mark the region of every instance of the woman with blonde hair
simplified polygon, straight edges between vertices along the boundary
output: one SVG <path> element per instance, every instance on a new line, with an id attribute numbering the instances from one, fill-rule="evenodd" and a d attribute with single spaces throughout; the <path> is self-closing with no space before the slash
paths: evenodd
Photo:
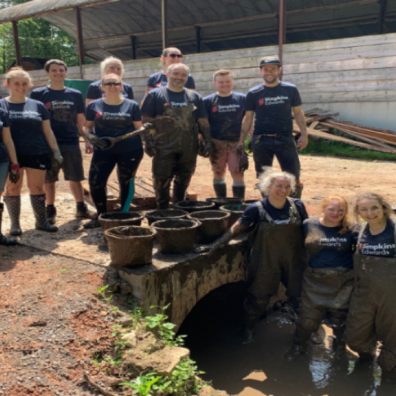
<path id="1" fill-rule="evenodd" d="M 346 200 L 339 196 L 329 196 L 321 202 L 321 215 L 317 218 L 309 218 L 304 223 L 304 242 L 306 250 L 308 266 L 304 272 L 300 310 L 295 332 L 293 345 L 288 355 L 290 359 L 299 354 L 304 353 L 311 335 L 318 330 L 323 320 L 327 318 L 331 322 L 334 335 L 333 348 L 340 351 L 345 348 L 344 338 L 345 324 L 353 283 L 353 254 L 356 243 L 356 234 L 352 230 L 348 218 L 348 205 Z"/>
<path id="2" fill-rule="evenodd" d="M 60 166 L 63 160 L 54 135 L 51 129 L 48 111 L 41 102 L 28 98 L 27 95 L 32 86 L 30 74 L 20 68 L 12 68 L 5 76 L 4 86 L 9 90 L 9 96 L 0 100 L 0 106 L 8 115 L 12 137 L 15 147 L 19 165 L 21 169 L 21 176 L 16 183 L 8 182 L 6 186 L 5 202 L 8 210 L 11 222 L 11 235 L 16 236 L 21 235 L 22 231 L 19 223 L 21 202 L 21 192 L 24 172 L 26 174 L 32 207 L 36 220 L 36 229 L 48 232 L 55 232 L 59 229 L 49 223 L 46 216 L 44 186 L 46 170 L 50 169 L 52 159 Z"/>
<path id="3" fill-rule="evenodd" d="M 102 61 L 100 65 L 101 79 L 95 81 L 90 84 L 88 88 L 86 99 L 86 106 L 94 100 L 101 98 L 104 94 L 104 93 L 101 87 L 101 82 L 104 75 L 112 73 L 117 74 L 122 80 L 124 73 L 124 65 L 121 59 L 111 56 L 106 58 Z M 131 85 L 125 82 L 122 82 L 122 95 L 126 98 L 130 99 L 134 99 L 134 95 L 133 90 Z"/>
<path id="4" fill-rule="evenodd" d="M 364 222 L 361 226 L 357 243 L 357 251 L 354 257 L 355 284 L 347 320 L 346 333 L 346 341 L 349 347 L 359 354 L 358 363 L 372 363 L 376 353 L 377 341 L 381 342 L 380 352 L 378 358 L 378 363 L 382 370 L 382 379 L 391 381 L 394 391 L 396 383 L 396 264 L 396 237 L 395 224 L 391 217 L 392 211 L 390 205 L 381 195 L 369 192 L 359 195 L 356 200 L 354 211 L 358 219 Z"/>

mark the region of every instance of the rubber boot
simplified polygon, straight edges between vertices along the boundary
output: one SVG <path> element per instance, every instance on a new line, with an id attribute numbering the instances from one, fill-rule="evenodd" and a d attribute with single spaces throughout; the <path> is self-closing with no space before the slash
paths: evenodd
<path id="1" fill-rule="evenodd" d="M 55 224 L 56 220 L 57 211 L 55 206 L 53 205 L 47 205 L 46 208 L 46 216 L 49 223 L 50 224 Z"/>
<path id="2" fill-rule="evenodd" d="M 46 216 L 45 199 L 45 194 L 39 195 L 30 195 L 31 203 L 36 220 L 35 228 L 42 231 L 49 232 L 54 232 L 59 231 L 57 227 L 49 223 Z"/>
<path id="3" fill-rule="evenodd" d="M 235 198 L 239 198 L 242 200 L 246 199 L 245 198 L 245 186 L 243 185 L 235 185 L 237 186 L 232 186 L 233 196 Z"/>
<path id="4" fill-rule="evenodd" d="M 23 233 L 22 232 L 20 224 L 21 196 L 5 196 L 4 201 L 6 205 L 10 219 L 11 224 L 10 229 L 10 235 L 15 236 L 19 236 Z"/>
<path id="5" fill-rule="evenodd" d="M 301 199 L 303 188 L 303 184 L 301 183 L 297 183 L 299 184 L 296 184 L 294 192 L 290 195 L 292 198 L 296 198 Z"/>
<path id="6" fill-rule="evenodd" d="M 90 211 L 89 210 L 85 202 L 77 202 L 76 205 L 76 213 L 75 217 L 78 219 L 92 219 L 94 218 L 94 214 Z"/>
<path id="7" fill-rule="evenodd" d="M 169 190 L 170 190 L 171 178 L 167 179 L 163 179 L 155 178 L 154 176 L 154 187 L 156 199 L 157 208 L 160 209 L 167 209 L 169 206 L 170 197 Z"/>
<path id="8" fill-rule="evenodd" d="M 12 245 L 16 245 L 16 240 L 12 238 L 8 238 L 3 235 L 2 232 L 1 228 L 2 222 L 2 217 L 4 209 L 4 207 L 3 203 L 0 203 L 0 245 L 10 246 Z"/>
<path id="9" fill-rule="evenodd" d="M 225 182 L 219 183 L 214 182 L 213 185 L 214 190 L 217 198 L 226 198 L 227 192 L 227 187 Z"/>

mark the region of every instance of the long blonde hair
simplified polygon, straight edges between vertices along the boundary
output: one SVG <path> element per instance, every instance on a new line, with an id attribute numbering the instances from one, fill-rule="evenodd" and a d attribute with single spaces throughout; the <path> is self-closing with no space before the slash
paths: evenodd
<path id="1" fill-rule="evenodd" d="M 24 78 L 28 80 L 30 88 L 34 84 L 32 83 L 32 79 L 29 73 L 22 68 L 17 66 L 18 67 L 13 67 L 5 74 L 4 79 L 4 86 L 7 87 L 11 79 L 16 78 Z"/>
<path id="2" fill-rule="evenodd" d="M 391 216 L 393 212 L 393 211 L 390 204 L 386 201 L 384 197 L 379 194 L 371 192 L 366 192 L 358 195 L 356 198 L 353 211 L 358 222 L 359 218 L 359 202 L 365 199 L 375 200 L 376 201 L 382 206 L 384 213 L 385 218 L 388 220 Z"/>
<path id="3" fill-rule="evenodd" d="M 325 198 L 321 201 L 321 207 L 322 213 L 323 213 L 325 209 L 332 201 L 336 201 L 342 205 L 344 207 L 345 211 L 343 218 L 341 222 L 341 229 L 339 233 L 344 234 L 350 229 L 351 225 L 350 220 L 349 222 L 348 208 L 348 204 L 345 198 L 342 197 L 337 195 L 332 195 L 334 196 L 329 196 Z"/>

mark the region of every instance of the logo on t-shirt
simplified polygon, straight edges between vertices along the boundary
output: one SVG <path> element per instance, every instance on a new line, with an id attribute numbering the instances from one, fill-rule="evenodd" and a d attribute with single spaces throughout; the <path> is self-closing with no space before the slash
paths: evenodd
<path id="1" fill-rule="evenodd" d="M 215 105 L 213 105 L 211 111 L 213 112 L 211 113 L 216 113 L 218 111 L 218 107 Z"/>
<path id="2" fill-rule="evenodd" d="M 258 106 L 264 106 L 265 104 L 265 98 L 260 98 L 258 101 Z"/>
<path id="3" fill-rule="evenodd" d="M 50 101 L 49 102 L 45 102 L 44 104 L 47 110 L 51 110 L 52 104 Z"/>
<path id="4" fill-rule="evenodd" d="M 103 113 L 98 111 L 96 112 L 95 113 L 95 119 L 98 119 L 103 117 Z"/>

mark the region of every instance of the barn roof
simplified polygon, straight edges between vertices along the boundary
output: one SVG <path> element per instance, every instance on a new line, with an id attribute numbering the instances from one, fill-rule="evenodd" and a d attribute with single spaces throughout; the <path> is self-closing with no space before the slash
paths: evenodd
<path id="1" fill-rule="evenodd" d="M 137 57 L 157 56 L 161 49 L 161 0 L 34 0 L 0 10 L 0 23 L 8 22 L 30 17 L 41 17 L 64 30 L 73 37 L 77 37 L 75 7 L 80 7 L 83 27 L 84 46 L 86 54 L 95 59 L 101 59 L 109 54 L 125 59 L 132 58 L 132 39 L 136 46 Z M 186 53 L 196 52 L 199 33 L 201 52 L 275 44 L 278 40 L 278 0 L 167 0 L 167 16 L 168 42 L 180 48 Z M 286 42 L 309 41 L 345 37 L 349 37 L 386 32 L 396 32 L 396 2 L 384 0 L 286 0 Z"/>

